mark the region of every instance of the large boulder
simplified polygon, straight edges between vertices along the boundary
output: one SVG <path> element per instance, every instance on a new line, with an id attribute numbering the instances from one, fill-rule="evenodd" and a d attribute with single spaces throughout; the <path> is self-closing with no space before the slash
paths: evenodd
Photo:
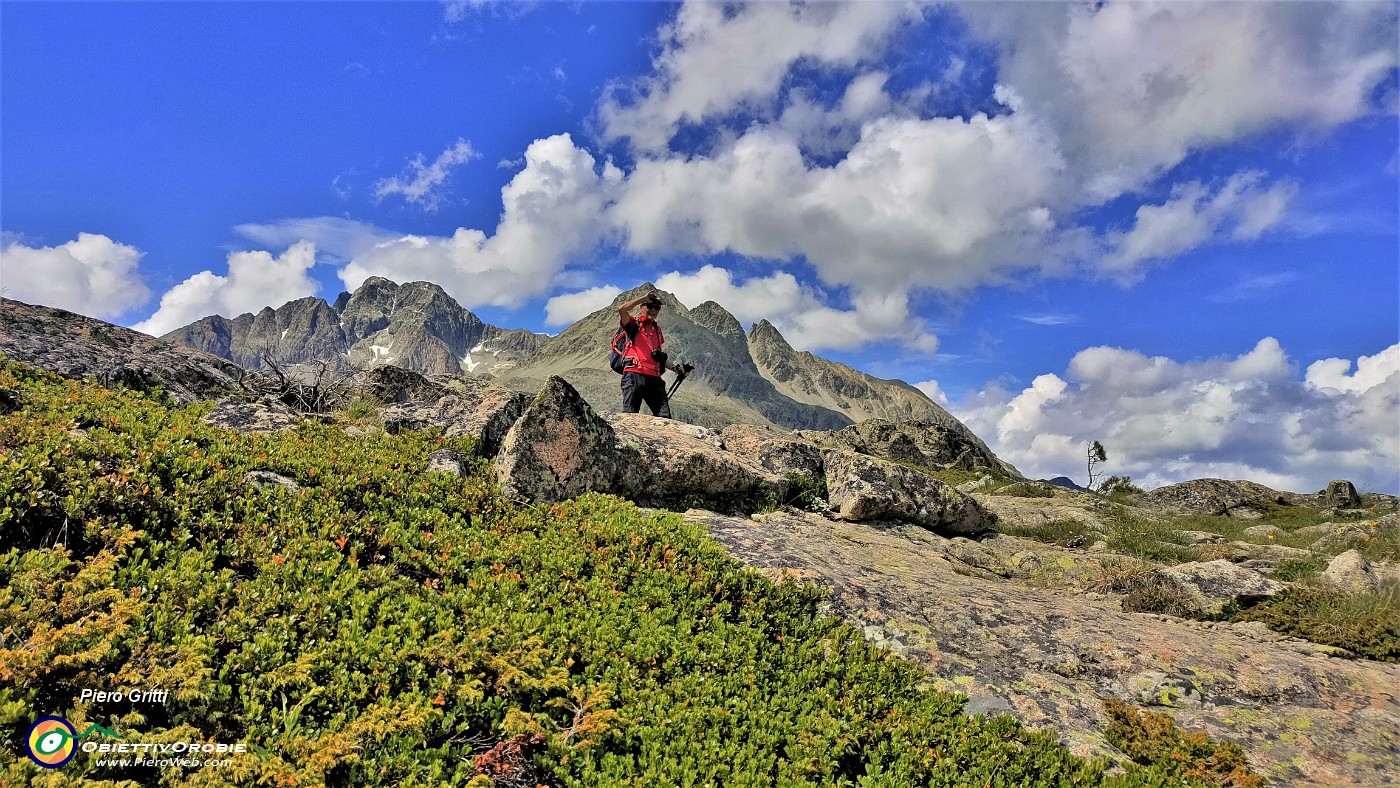
<path id="1" fill-rule="evenodd" d="M 796 437 L 792 434 L 770 427 L 756 425 L 737 424 L 724 427 L 718 435 L 725 449 L 760 465 L 767 470 L 780 476 L 794 475 L 814 479 L 822 478 L 824 474 L 822 451 L 810 442 Z"/>
<path id="2" fill-rule="evenodd" d="M 1323 504 L 1329 508 L 1342 509 L 1350 509 L 1359 508 L 1363 505 L 1362 500 L 1353 484 L 1346 480 L 1332 480 L 1321 494 Z"/>
<path id="3" fill-rule="evenodd" d="M 1217 613 L 1229 602 L 1242 598 L 1272 596 L 1285 588 L 1283 584 L 1265 577 L 1258 572 L 1238 566 L 1228 560 L 1222 559 L 1208 562 L 1196 562 L 1161 568 L 1155 573 L 1166 582 L 1189 595 L 1204 613 Z"/>
<path id="4" fill-rule="evenodd" d="M 618 476 L 622 458 L 613 428 L 595 413 L 572 386 L 558 376 L 552 376 L 505 435 L 496 458 L 496 477 L 507 494 L 538 502 L 557 502 L 591 491 L 611 491 Z"/>
<path id="5" fill-rule="evenodd" d="M 1341 590 L 1352 593 L 1376 593 L 1381 585 L 1368 560 L 1356 550 L 1349 550 L 1332 559 L 1321 577 L 1323 581 Z"/>
<path id="6" fill-rule="evenodd" d="M 883 460 L 843 450 L 826 450 L 823 454 L 829 500 L 833 517 L 849 521 L 896 520 L 914 523 L 929 528 L 967 534 L 976 534 L 991 530 L 994 518 L 973 499 L 947 485 L 913 469 Z"/>
<path id="7" fill-rule="evenodd" d="M 622 459 L 614 487 L 616 492 L 642 504 L 678 508 L 697 506 L 728 511 L 751 511 L 768 502 L 779 503 L 787 499 L 789 481 L 754 458 L 727 450 L 719 436 L 704 427 L 647 415 L 619 413 L 607 417 L 617 436 Z"/>

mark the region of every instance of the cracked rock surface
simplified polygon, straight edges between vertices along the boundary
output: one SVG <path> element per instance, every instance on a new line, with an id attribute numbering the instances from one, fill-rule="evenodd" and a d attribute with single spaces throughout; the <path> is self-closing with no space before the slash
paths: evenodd
<path id="1" fill-rule="evenodd" d="M 933 675 L 936 687 L 969 695 L 969 713 L 1009 713 L 1034 726 L 1054 730 L 1078 754 L 1090 756 L 1115 752 L 1103 737 L 1105 699 L 1116 698 L 1170 713 L 1182 728 L 1241 744 L 1252 768 L 1278 785 L 1400 785 L 1400 665 L 1332 657 L 1327 648 L 1277 634 L 1260 625 L 1195 622 L 1162 615 L 1123 612 L 1118 597 L 1067 589 L 1033 587 L 1015 577 L 1016 566 L 1070 561 L 1066 552 L 1005 536 L 976 543 L 977 550 L 911 525 L 834 522 L 814 515 L 783 512 L 744 518 L 691 509 L 685 517 L 701 524 L 737 558 L 752 566 L 818 583 L 830 591 L 828 609 L 864 631 L 868 637 L 917 662 Z M 991 555 L 1014 576 L 963 563 L 959 556 L 987 563 Z"/>

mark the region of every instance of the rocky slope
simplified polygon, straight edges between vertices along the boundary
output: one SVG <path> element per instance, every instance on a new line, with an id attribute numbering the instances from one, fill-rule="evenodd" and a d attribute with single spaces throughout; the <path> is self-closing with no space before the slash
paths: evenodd
<path id="1" fill-rule="evenodd" d="M 76 379 L 90 378 L 103 385 L 120 385 L 139 390 L 161 389 L 176 402 L 191 403 L 237 390 L 241 369 L 214 354 L 172 344 L 134 331 L 64 310 L 27 304 L 9 299 L 0 299 L 0 353 L 10 359 Z"/>
<path id="2" fill-rule="evenodd" d="M 806 351 L 797 352 L 768 321 L 764 320 L 751 327 L 747 335 L 748 350 L 761 374 L 783 394 L 797 401 L 841 411 L 855 422 L 878 418 L 890 421 L 909 421 L 961 426 L 960 422 L 921 391 L 902 381 L 878 379 L 842 364 L 826 360 Z"/>

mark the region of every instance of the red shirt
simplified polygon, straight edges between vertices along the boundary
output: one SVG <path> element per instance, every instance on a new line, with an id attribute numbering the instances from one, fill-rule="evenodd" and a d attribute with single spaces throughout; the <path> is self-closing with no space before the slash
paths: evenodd
<path id="1" fill-rule="evenodd" d="M 634 360 L 634 365 L 628 367 L 627 371 L 660 377 L 665 370 L 652 359 L 652 351 L 661 348 L 665 338 L 658 323 L 647 316 L 643 315 L 632 319 L 624 327 L 635 323 L 637 327 L 636 333 L 631 339 L 631 343 L 624 354 L 628 358 Z"/>

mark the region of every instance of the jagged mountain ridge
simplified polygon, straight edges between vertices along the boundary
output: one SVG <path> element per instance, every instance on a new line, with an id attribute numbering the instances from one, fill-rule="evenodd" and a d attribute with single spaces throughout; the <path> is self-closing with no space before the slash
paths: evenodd
<path id="1" fill-rule="evenodd" d="M 619 378 L 606 366 L 607 343 L 617 325 L 617 306 L 644 292 L 658 291 L 665 305 L 661 319 L 671 357 L 694 364 L 697 369 L 676 392 L 672 407 L 678 417 L 706 426 L 740 423 L 770 424 L 791 429 L 835 430 L 871 418 L 930 423 L 967 432 L 964 426 L 920 391 L 903 382 L 877 379 L 841 364 L 793 349 L 770 322 L 762 321 L 747 332 L 733 315 L 712 300 L 691 308 L 648 282 L 616 297 L 612 304 L 583 318 L 553 337 L 519 329 L 509 330 L 486 324 L 432 282 L 397 283 L 373 276 L 352 293 L 342 293 L 333 304 L 312 296 L 232 318 L 209 316 L 165 335 L 163 339 L 210 353 L 249 368 L 261 368 L 265 351 L 279 364 L 326 362 L 363 367 L 390 364 L 427 374 L 489 375 L 506 386 L 532 393 L 551 375 L 563 375 L 601 413 L 619 409 Z"/>
<path id="2" fill-rule="evenodd" d="M 279 364 L 295 365 L 321 361 L 364 367 L 391 364 L 423 373 L 482 374 L 495 372 L 534 352 L 545 336 L 518 329 L 510 330 L 489 325 L 461 306 L 435 283 L 414 282 L 401 285 L 380 277 L 370 277 L 353 293 L 343 292 L 332 305 L 316 297 L 299 298 L 275 309 L 267 306 L 256 314 L 248 313 L 229 319 L 215 314 L 163 335 L 163 339 L 207 352 L 255 370 L 264 366 L 264 352 Z"/>

